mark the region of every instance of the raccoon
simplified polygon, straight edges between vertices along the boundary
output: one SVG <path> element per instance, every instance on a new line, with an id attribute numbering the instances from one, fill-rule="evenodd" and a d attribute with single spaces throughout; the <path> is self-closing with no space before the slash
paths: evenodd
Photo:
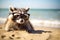
<path id="1" fill-rule="evenodd" d="M 29 9 L 30 8 L 24 9 L 26 8 L 18 8 L 12 7 L 14 8 L 10 7 L 10 12 L 7 19 L 5 23 L 5 28 L 3 28 L 7 31 L 9 31 L 13 30 L 11 31 L 16 30 L 25 30 L 29 32 L 32 32 L 34 29 L 32 25 L 29 20 L 30 14 L 28 13 Z"/>

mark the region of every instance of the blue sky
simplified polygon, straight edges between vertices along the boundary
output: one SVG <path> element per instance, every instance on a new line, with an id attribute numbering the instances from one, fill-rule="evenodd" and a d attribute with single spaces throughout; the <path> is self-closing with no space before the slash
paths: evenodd
<path id="1" fill-rule="evenodd" d="M 11 7 L 11 5 L 15 7 L 21 8 L 26 7 L 33 8 L 46 9 L 60 9 L 60 0 L 0 0 L 0 8 L 9 8 L 10 5 Z"/>

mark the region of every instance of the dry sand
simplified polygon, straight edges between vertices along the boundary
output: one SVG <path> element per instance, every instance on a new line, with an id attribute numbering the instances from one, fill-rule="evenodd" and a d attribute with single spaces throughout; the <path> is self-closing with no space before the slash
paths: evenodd
<path id="1" fill-rule="evenodd" d="M 60 40 L 60 29 L 58 28 L 53 28 L 41 27 L 34 27 L 34 28 L 36 32 L 32 33 L 29 33 L 25 31 L 22 31 L 18 30 L 20 31 L 15 31 L 7 32 L 1 29 L 1 24 L 0 26 L 0 40 Z"/>

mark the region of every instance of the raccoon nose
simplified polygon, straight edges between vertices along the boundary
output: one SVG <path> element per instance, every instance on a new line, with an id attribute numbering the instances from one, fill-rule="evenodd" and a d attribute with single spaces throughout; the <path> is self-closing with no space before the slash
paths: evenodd
<path id="1" fill-rule="evenodd" d="M 23 22 L 23 20 L 20 21 Z"/>

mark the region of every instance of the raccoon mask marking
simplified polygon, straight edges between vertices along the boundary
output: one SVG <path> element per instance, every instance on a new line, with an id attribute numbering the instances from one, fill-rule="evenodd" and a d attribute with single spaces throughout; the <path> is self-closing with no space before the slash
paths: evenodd
<path id="1" fill-rule="evenodd" d="M 17 8 L 10 8 L 10 14 L 8 18 L 10 18 L 15 22 L 21 24 L 25 24 L 23 23 L 28 22 L 26 21 L 30 19 L 29 18 L 30 14 L 28 14 L 29 8 L 28 9 L 22 8 L 21 9 Z"/>

